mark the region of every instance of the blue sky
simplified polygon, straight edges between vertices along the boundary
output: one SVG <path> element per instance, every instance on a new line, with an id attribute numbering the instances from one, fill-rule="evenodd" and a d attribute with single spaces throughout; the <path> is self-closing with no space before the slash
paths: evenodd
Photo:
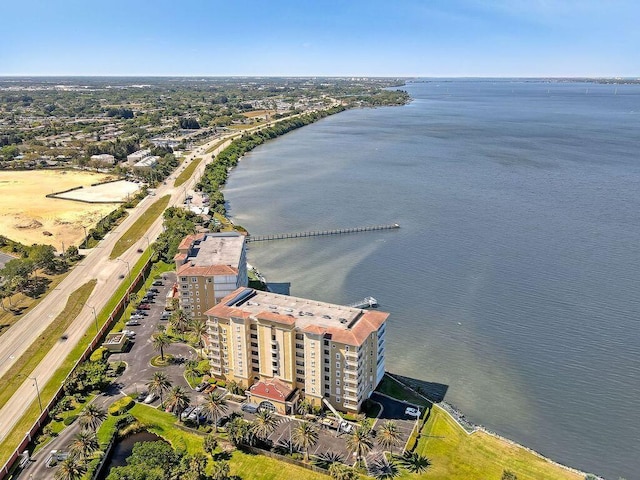
<path id="1" fill-rule="evenodd" d="M 369 0 L 324 1 L 320 0 L 189 0 L 0 0 L 0 11 L 4 20 L 0 42 L 0 75 L 120 75 L 391 76 L 640 76 L 640 1 L 634 0 Z"/>

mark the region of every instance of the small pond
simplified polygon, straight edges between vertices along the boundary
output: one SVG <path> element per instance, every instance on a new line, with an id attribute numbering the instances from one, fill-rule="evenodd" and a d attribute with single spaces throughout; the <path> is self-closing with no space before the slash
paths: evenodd
<path id="1" fill-rule="evenodd" d="M 126 460 L 131 454 L 136 443 L 145 442 L 163 441 L 162 438 L 152 433 L 145 431 L 141 431 L 118 441 L 114 446 L 102 470 L 96 480 L 105 480 L 109 475 L 111 468 L 126 465 Z"/>

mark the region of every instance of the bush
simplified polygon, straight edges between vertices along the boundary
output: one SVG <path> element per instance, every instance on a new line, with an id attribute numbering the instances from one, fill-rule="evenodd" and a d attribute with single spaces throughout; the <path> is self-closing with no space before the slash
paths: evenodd
<path id="1" fill-rule="evenodd" d="M 118 400 L 111 405 L 108 410 L 109 414 L 113 416 L 118 416 L 123 414 L 132 408 L 135 403 L 134 399 L 130 397 L 125 397 L 119 400 Z"/>
<path id="2" fill-rule="evenodd" d="M 215 382 L 219 387 L 224 388 L 226 388 L 227 385 L 225 381 L 223 380 L 218 380 Z"/>
<path id="3" fill-rule="evenodd" d="M 100 361 L 106 359 L 109 354 L 109 352 L 106 348 L 102 347 L 100 347 L 94 351 L 91 355 L 90 357 L 90 361 L 95 362 Z"/>
<path id="4" fill-rule="evenodd" d="M 64 419 L 63 422 L 64 425 L 67 426 L 71 425 L 78 417 L 78 415 L 70 415 Z"/>
<path id="5" fill-rule="evenodd" d="M 137 420 L 133 415 L 129 414 L 127 414 L 116 421 L 115 426 L 115 430 L 119 430 L 123 428 L 136 422 Z"/>

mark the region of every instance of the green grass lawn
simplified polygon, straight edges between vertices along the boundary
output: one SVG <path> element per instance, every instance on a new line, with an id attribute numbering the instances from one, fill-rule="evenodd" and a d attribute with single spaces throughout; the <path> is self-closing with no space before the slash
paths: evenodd
<path id="1" fill-rule="evenodd" d="M 415 451 L 430 459 L 432 464 L 426 472 L 421 474 L 411 474 L 403 470 L 400 479 L 458 480 L 481 479 L 500 479 L 504 470 L 510 470 L 517 475 L 518 480 L 582 480 L 584 477 L 568 471 L 539 457 L 519 446 L 509 443 L 483 432 L 476 432 L 469 435 L 439 407 L 434 406 L 430 416 L 423 428 Z"/>
<path id="2" fill-rule="evenodd" d="M 110 255 L 110 259 L 115 259 L 130 248 L 133 244 L 141 238 L 167 207 L 170 199 L 170 195 L 165 195 L 150 206 L 141 216 L 122 236 L 116 243 Z"/>
<path id="3" fill-rule="evenodd" d="M 189 165 L 179 174 L 174 183 L 174 187 L 178 187 L 185 183 L 191 176 L 195 170 L 202 160 L 203 159 L 198 157 L 193 159 Z"/>

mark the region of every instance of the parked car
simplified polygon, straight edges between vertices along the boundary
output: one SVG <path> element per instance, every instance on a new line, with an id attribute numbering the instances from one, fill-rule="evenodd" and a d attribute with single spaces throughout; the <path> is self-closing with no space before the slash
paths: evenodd
<path id="1" fill-rule="evenodd" d="M 340 424 L 340 430 L 341 430 L 347 433 L 351 433 L 353 430 L 353 425 L 345 421 L 342 421 Z"/>
<path id="2" fill-rule="evenodd" d="M 151 288 L 150 287 L 149 292 L 156 294 L 160 293 L 158 292 L 160 291 L 156 288 Z"/>
<path id="3" fill-rule="evenodd" d="M 134 338 L 136 334 L 134 331 L 128 330 L 123 330 L 122 333 L 129 338 L 132 339 Z"/>
<path id="4" fill-rule="evenodd" d="M 411 407 L 407 407 L 405 410 L 405 414 L 409 416 L 416 417 L 420 416 L 420 412 L 417 408 Z"/>
<path id="5" fill-rule="evenodd" d="M 137 396 L 136 400 L 139 402 L 143 402 L 146 398 L 148 396 L 148 392 L 146 391 L 141 391 Z"/>
<path id="6" fill-rule="evenodd" d="M 144 403 L 147 404 L 149 404 L 155 401 L 159 397 L 154 393 L 149 393 L 145 399 L 144 398 Z"/>
<path id="7" fill-rule="evenodd" d="M 181 418 L 182 420 L 186 420 L 196 407 L 194 406 L 188 406 L 181 414 Z"/>
<path id="8" fill-rule="evenodd" d="M 162 313 L 160 319 L 163 320 L 168 320 L 170 318 L 171 314 L 170 312 L 166 312 L 166 311 Z"/>
<path id="9" fill-rule="evenodd" d="M 143 318 L 143 315 L 139 314 L 131 314 L 130 319 L 135 320 L 139 320 Z"/>
<path id="10" fill-rule="evenodd" d="M 139 326 L 140 324 L 141 323 L 137 320 L 133 319 L 126 322 L 125 321 L 125 326 L 131 327 L 132 326 Z"/>
<path id="11" fill-rule="evenodd" d="M 241 408 L 242 410 L 243 411 L 249 413 L 256 413 L 258 410 L 258 405 L 257 405 L 250 403 L 244 403 Z"/>
<path id="12" fill-rule="evenodd" d="M 137 309 L 132 311 L 132 315 L 137 315 L 146 316 L 148 315 L 147 312 L 146 312 L 142 310 Z"/>
<path id="13" fill-rule="evenodd" d="M 229 416 L 225 416 L 217 419 L 216 424 L 217 427 L 222 427 L 227 423 L 228 423 L 230 419 Z"/>
<path id="14" fill-rule="evenodd" d="M 154 286 L 162 286 L 163 284 L 164 283 L 160 280 L 156 280 L 151 284 Z"/>
<path id="15" fill-rule="evenodd" d="M 201 392 L 207 388 L 210 384 L 207 382 L 203 382 L 197 386 L 196 386 L 195 390 L 198 392 Z"/>
<path id="16" fill-rule="evenodd" d="M 202 412 L 203 408 L 200 406 L 196 406 L 188 416 L 187 418 L 192 421 L 197 421 L 203 418 Z"/>
<path id="17" fill-rule="evenodd" d="M 151 307 L 150 304 L 146 303 L 141 303 L 136 307 L 140 310 L 150 310 Z"/>

